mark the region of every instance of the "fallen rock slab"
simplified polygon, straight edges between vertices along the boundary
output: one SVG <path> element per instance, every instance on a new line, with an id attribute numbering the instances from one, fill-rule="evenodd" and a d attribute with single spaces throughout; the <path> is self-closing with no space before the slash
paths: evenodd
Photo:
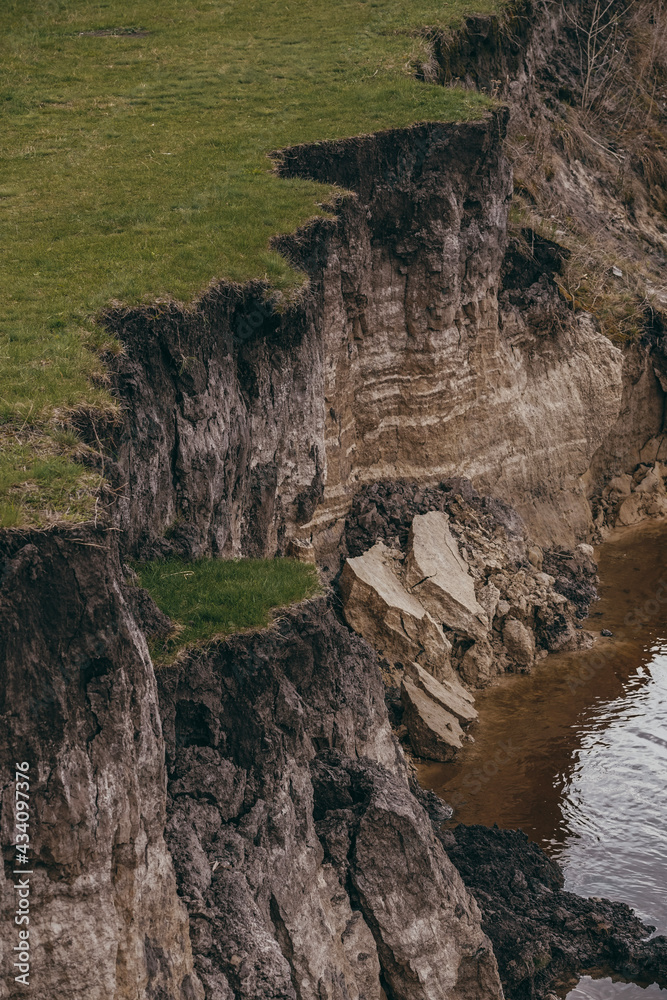
<path id="1" fill-rule="evenodd" d="M 404 708 L 403 721 L 407 728 L 412 748 L 417 755 L 434 761 L 445 762 L 454 759 L 457 750 L 463 746 L 463 731 L 456 716 L 447 711 L 414 683 L 409 677 L 404 677 L 401 687 L 401 698 Z"/>
<path id="2" fill-rule="evenodd" d="M 648 472 L 636 487 L 636 491 L 640 493 L 665 493 L 665 488 L 663 468 L 661 465 L 657 464 L 652 468 Z"/>
<path id="3" fill-rule="evenodd" d="M 534 634 L 521 622 L 514 618 L 508 618 L 505 622 L 503 628 L 503 643 L 511 659 L 521 666 L 529 667 L 533 664 L 535 656 L 535 641 Z"/>
<path id="4" fill-rule="evenodd" d="M 379 541 L 369 551 L 358 557 L 347 560 L 341 575 L 340 584 L 344 614 L 349 625 L 388 660 L 405 664 L 415 661 L 423 661 L 438 677 L 451 673 L 450 662 L 451 646 L 441 629 L 419 601 L 403 587 L 395 571 L 395 558 L 385 544 Z"/>
<path id="5" fill-rule="evenodd" d="M 619 496 L 629 496 L 632 491 L 633 485 L 633 479 L 628 473 L 613 477 L 603 491 L 603 496 L 608 496 L 612 494 Z"/>
<path id="6" fill-rule="evenodd" d="M 503 669 L 490 644 L 487 640 L 482 640 L 475 643 L 466 651 L 458 668 L 460 674 L 467 683 L 476 688 L 483 688 L 488 686 L 501 674 Z"/>
<path id="7" fill-rule="evenodd" d="M 638 523 L 642 520 L 643 510 L 646 503 L 646 497 L 644 494 L 635 492 L 623 501 L 618 511 L 616 523 L 623 526 L 628 526 Z"/>
<path id="8" fill-rule="evenodd" d="M 407 587 L 419 600 L 437 622 L 469 638 L 478 639 L 486 635 L 489 627 L 488 616 L 476 599 L 473 579 L 450 530 L 448 515 L 438 510 L 414 517 L 409 535 L 405 577 Z"/>
<path id="9" fill-rule="evenodd" d="M 466 726 L 477 720 L 478 714 L 474 706 L 474 698 L 461 684 L 454 680 L 438 680 L 417 663 L 410 663 L 406 669 L 406 673 L 410 680 L 433 701 L 446 711 L 457 718 L 461 726 Z"/>

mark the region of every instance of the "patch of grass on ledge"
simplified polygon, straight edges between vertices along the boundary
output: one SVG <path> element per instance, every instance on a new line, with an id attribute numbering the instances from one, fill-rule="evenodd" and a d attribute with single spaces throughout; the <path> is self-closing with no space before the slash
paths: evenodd
<path id="1" fill-rule="evenodd" d="M 56 523 L 79 523 L 93 520 L 98 512 L 98 499 L 103 478 L 99 473 L 80 464 L 82 453 L 88 450 L 71 432 L 53 429 L 47 434 L 32 434 L 28 432 L 13 432 L 6 426 L 0 426 L 0 528 L 47 528 Z"/>
<path id="2" fill-rule="evenodd" d="M 192 562 L 172 559 L 135 566 L 141 586 L 147 589 L 160 610 L 171 618 L 176 626 L 175 635 L 152 644 L 152 653 L 158 662 L 168 662 L 184 647 L 245 630 L 266 627 L 275 617 L 276 610 L 316 595 L 320 590 L 316 567 L 290 559 L 253 559 L 231 560 L 203 559 Z"/>

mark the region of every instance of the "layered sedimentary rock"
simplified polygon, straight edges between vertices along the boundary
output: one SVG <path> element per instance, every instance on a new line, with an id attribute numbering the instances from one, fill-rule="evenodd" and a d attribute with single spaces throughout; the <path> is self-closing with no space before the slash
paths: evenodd
<path id="1" fill-rule="evenodd" d="M 3 972 L 0 995 L 8 1000 L 28 995 L 41 1000 L 203 1000 L 203 990 L 193 970 L 187 916 L 177 892 L 172 860 L 165 844 L 166 794 L 164 751 L 154 675 L 146 645 L 123 598 L 114 536 L 99 530 L 4 535 L 0 541 L 0 772 L 4 866 L 0 881 L 0 902 Z M 14 764 L 29 763 L 30 911 L 30 986 L 15 982 L 9 973 L 18 939 L 16 877 L 14 810 Z"/>
<path id="2" fill-rule="evenodd" d="M 171 551 L 255 555 L 284 551 L 290 536 L 314 545 L 319 561 L 334 574 L 339 566 L 338 545 L 346 512 L 359 483 L 403 476 L 426 481 L 462 473 L 486 491 L 512 501 L 528 523 L 537 542 L 571 543 L 591 526 L 583 477 L 622 405 L 622 354 L 585 317 L 568 314 L 548 273 L 535 274 L 529 287 L 502 290 L 507 214 L 512 179 L 501 148 L 505 117 L 500 112 L 479 123 L 421 126 L 397 132 L 282 151 L 277 164 L 283 174 L 333 182 L 354 193 L 338 204 L 336 220 L 321 220 L 277 244 L 309 277 L 299 302 L 280 310 L 261 285 L 214 288 L 189 310 L 174 305 L 108 312 L 107 323 L 126 348 L 113 363 L 116 389 L 123 401 L 127 420 L 115 444 L 116 476 L 124 488 L 119 517 L 128 549 L 145 555 Z"/>
<path id="3" fill-rule="evenodd" d="M 429 31 L 430 59 L 418 70 L 423 79 L 496 93 L 509 109 L 508 143 L 515 170 L 515 187 L 527 212 L 577 252 L 590 243 L 594 251 L 567 285 L 576 300 L 579 277 L 585 284 L 594 269 L 603 280 L 595 286 L 603 295 L 595 304 L 604 313 L 606 296 L 610 294 L 611 313 L 622 315 L 627 302 L 634 298 L 633 333 L 617 338 L 623 345 L 623 381 L 619 409 L 610 423 L 584 477 L 584 490 L 589 497 L 614 476 L 632 472 L 639 463 L 654 462 L 667 445 L 665 317 L 667 305 L 663 273 L 667 259 L 665 179 L 662 155 L 664 120 L 662 109 L 653 103 L 647 117 L 645 100 L 637 101 L 637 65 L 645 65 L 647 82 L 663 79 L 665 64 L 659 44 L 649 52 L 651 30 L 658 39 L 663 29 L 651 15 L 636 17 L 631 9 L 617 12 L 612 64 L 586 61 L 581 35 L 595 23 L 596 6 L 584 0 L 569 7 L 522 1 L 500 15 L 469 17 L 458 31 Z M 537 305 L 540 267 L 551 273 L 561 270 L 558 259 L 570 253 L 529 229 L 522 231 L 532 248 L 531 260 L 516 266 L 515 249 L 522 239 L 515 233 L 507 249 L 500 299 L 503 322 L 516 305 L 532 327 L 542 327 L 549 311 Z M 638 146 L 635 140 L 637 123 L 645 139 Z M 587 105 L 595 92 L 595 114 Z M 642 303 L 636 279 L 644 285 Z M 646 166 L 650 161 L 659 164 L 657 171 Z M 558 544 L 572 544 L 555 535 Z M 582 60 L 591 73 L 581 71 Z"/>
<path id="4" fill-rule="evenodd" d="M 334 516 L 348 507 L 349 484 L 405 475 L 424 482 L 439 476 L 464 475 L 484 490 L 511 501 L 529 521 L 537 541 L 570 541 L 587 527 L 590 517 L 580 479 L 621 406 L 622 354 L 583 317 L 574 321 L 559 307 L 554 285 L 544 275 L 500 311 L 498 297 L 506 240 L 505 224 L 510 184 L 503 157 L 497 159 L 484 139 L 459 143 L 453 132 L 450 141 L 429 147 L 418 177 L 385 167 L 381 181 L 369 177 L 368 165 L 374 154 L 365 140 L 289 150 L 283 155 L 284 171 L 351 186 L 367 209 L 369 241 L 354 241 L 366 254 L 361 273 L 343 252 L 332 257 L 324 277 L 326 314 L 336 320 L 326 326 L 327 468 L 323 501 L 310 525 L 323 557 L 335 537 Z M 407 211 L 408 182 L 413 188 L 414 205 Z M 551 483 L 548 497 L 539 484 Z"/>

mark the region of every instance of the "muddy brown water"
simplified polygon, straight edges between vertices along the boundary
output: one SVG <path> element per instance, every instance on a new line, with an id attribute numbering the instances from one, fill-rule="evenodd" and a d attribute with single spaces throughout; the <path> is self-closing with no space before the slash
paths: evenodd
<path id="1" fill-rule="evenodd" d="M 567 889 L 584 895 L 603 896 L 629 903 L 642 918 L 667 935 L 667 524 L 651 522 L 615 535 L 598 549 L 601 595 L 585 625 L 590 631 L 612 630 L 613 638 L 600 637 L 592 650 L 547 657 L 531 675 L 504 678 L 499 685 L 478 695 L 479 724 L 473 732 L 475 739 L 453 764 L 420 763 L 419 780 L 456 807 L 453 821 L 522 829 L 563 867 Z M 567 995 L 569 1000 L 648 1000 L 667 997 L 666 990 L 586 977 Z"/>

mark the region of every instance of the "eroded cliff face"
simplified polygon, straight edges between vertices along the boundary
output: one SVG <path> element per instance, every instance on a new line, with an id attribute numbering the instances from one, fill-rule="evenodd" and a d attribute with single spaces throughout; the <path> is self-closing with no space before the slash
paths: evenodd
<path id="1" fill-rule="evenodd" d="M 263 556 L 283 547 L 286 527 L 308 519 L 320 494 L 324 472 L 321 341 L 317 335 L 311 303 L 279 313 L 260 284 L 246 288 L 222 287 L 211 292 L 191 311 L 172 305 L 112 314 L 108 321 L 127 347 L 117 364 L 116 383 L 127 413 L 115 450 L 117 479 L 124 491 L 117 506 L 125 547 L 143 557 L 174 551 L 192 554 Z"/>
<path id="2" fill-rule="evenodd" d="M 0 609 L 6 674 L 2 697 L 3 844 L 12 843 L 13 759 L 31 762 L 31 992 L 41 1000 L 374 1000 L 502 1000 L 501 980 L 485 925 L 497 943 L 508 997 L 544 996 L 557 976 L 576 974 L 599 956 L 626 975 L 665 978 L 665 938 L 644 942 L 647 931 L 626 906 L 559 893 L 544 907 L 545 885 L 558 887 L 559 873 L 522 835 L 472 827 L 473 844 L 440 831 L 451 810 L 416 785 L 389 725 L 378 655 L 338 620 L 333 597 L 320 598 L 288 611 L 272 629 L 231 638 L 190 653 L 155 676 L 126 600 L 114 541 L 103 530 L 4 539 Z M 4 961 L 15 933 L 14 851 L 5 850 L 1 890 Z M 13 1000 L 24 995 L 24 987 L 4 978 L 2 995 Z M 545 932 L 559 962 L 545 966 Z M 513 950 L 518 927 L 522 935 L 520 963 Z M 458 870 L 485 907 L 482 914 Z"/>
<path id="3" fill-rule="evenodd" d="M 203 993 L 192 967 L 187 915 L 177 895 L 172 861 L 164 840 L 166 792 L 163 745 L 154 674 L 146 645 L 122 597 L 115 539 L 103 531 L 19 534 L 5 532 L 0 543 L 0 717 L 3 869 L 0 879 L 2 969 L 0 996 L 10 999 L 31 995 L 37 1000 L 201 1000 Z M 14 764 L 25 761 L 30 765 L 30 986 L 15 982 L 11 971 L 19 928 L 14 921 L 17 905 L 15 864 Z"/>
<path id="4" fill-rule="evenodd" d="M 601 335 L 591 317 L 566 309 L 557 290 L 558 248 L 546 241 L 526 247 L 506 230 L 512 179 L 503 144 L 507 115 L 502 111 L 474 124 L 439 124 L 284 151 L 276 156 L 277 171 L 337 183 L 345 192 L 329 217 L 277 243 L 309 279 L 297 302 L 279 302 L 261 285 L 214 287 L 188 310 L 172 303 L 107 313 L 106 322 L 126 346 L 111 372 L 125 420 L 114 434 L 105 468 L 118 487 L 114 532 L 93 530 L 1 537 L 1 584 L 3 844 L 11 843 L 11 766 L 28 759 L 33 776 L 35 927 L 32 994 L 39 1000 L 216 1000 L 278 998 L 433 1000 L 501 997 L 497 968 L 476 907 L 434 832 L 389 729 L 377 656 L 341 624 L 325 600 L 293 611 L 271 632 L 235 638 L 186 657 L 159 674 L 160 707 L 149 653 L 123 592 L 115 536 L 131 555 L 274 555 L 296 538 L 311 542 L 326 575 L 338 573 L 349 507 L 399 479 L 430 483 L 464 475 L 482 492 L 508 502 L 524 519 L 527 543 L 568 547 L 594 529 L 589 500 L 611 476 L 663 457 L 666 377 L 664 333 L 657 322 L 641 343 L 622 351 Z M 536 42 L 527 27 L 507 49 L 501 31 L 492 32 L 487 71 L 501 63 L 520 98 L 535 86 L 538 58 L 560 26 L 552 17 Z M 2 887 L 3 947 L 13 939 L 12 857 L 6 852 Z M 19 996 L 5 981 L 0 996 Z M 441 44 L 436 70 L 446 66 Z"/>
<path id="5" fill-rule="evenodd" d="M 530 524 L 537 541 L 568 544 L 588 526 L 589 515 L 579 481 L 621 403 L 621 354 L 584 317 L 575 322 L 559 307 L 555 286 L 540 272 L 513 297 L 503 281 L 511 175 L 500 143 L 506 120 L 496 117 L 485 130 L 455 127 L 445 142 L 431 142 L 419 172 L 388 174 L 380 146 L 374 182 L 367 181 L 373 139 L 286 152 L 282 170 L 351 186 L 366 209 L 366 262 L 361 269 L 338 249 L 330 255 L 324 277 L 326 350 L 327 462 L 324 496 L 311 522 L 299 530 L 312 533 L 321 560 L 334 563 L 343 523 L 352 493 L 364 482 L 405 476 L 422 482 L 453 475 L 465 476 L 483 491 L 510 500 Z"/>
<path id="6" fill-rule="evenodd" d="M 290 536 L 313 541 L 321 564 L 332 573 L 338 569 L 338 544 L 352 495 L 362 482 L 403 476 L 427 481 L 447 475 L 465 475 L 483 491 L 510 500 L 525 518 L 538 542 L 569 545 L 592 526 L 582 478 L 621 410 L 623 357 L 585 315 L 574 317 L 564 309 L 548 273 L 537 272 L 528 287 L 505 287 L 503 268 L 511 174 L 502 150 L 504 114 L 470 125 L 430 125 L 358 139 L 284 151 L 277 162 L 280 172 L 333 182 L 355 193 L 338 204 L 336 220 L 321 220 L 278 245 L 309 274 L 309 286 L 298 303 L 282 310 L 262 300 L 262 289 L 215 288 L 189 311 L 174 306 L 110 313 L 107 322 L 127 346 L 116 366 L 115 382 L 128 414 L 116 453 L 119 480 L 127 484 L 121 504 L 121 523 L 128 547 L 141 555 L 170 551 L 255 555 L 282 552 Z"/>
<path id="7" fill-rule="evenodd" d="M 570 300 L 584 299 L 587 282 L 595 289 L 598 307 L 608 298 L 611 311 L 630 312 L 634 331 L 623 347 L 623 388 L 618 407 L 584 477 L 584 490 L 589 499 L 619 474 L 632 474 L 640 463 L 652 463 L 667 456 L 667 439 L 665 331 L 667 238 L 664 168 L 664 24 L 647 5 L 633 11 L 611 8 L 611 23 L 601 20 L 596 45 L 601 45 L 611 30 L 617 32 L 612 54 L 589 67 L 585 41 L 595 16 L 594 6 L 585 0 L 559 5 L 524 0 L 499 16 L 472 16 L 456 33 L 429 32 L 431 59 L 416 69 L 420 77 L 446 85 L 454 83 L 496 95 L 508 105 L 507 149 L 515 170 L 515 188 L 523 214 L 572 247 L 578 262 L 567 284 Z M 661 99 L 645 102 L 641 96 L 644 85 Z"/>
<path id="8" fill-rule="evenodd" d="M 443 851 L 426 812 L 411 793 L 404 758 L 389 728 L 377 655 L 337 620 L 329 599 L 321 598 L 287 614 L 273 629 L 255 635 L 234 637 L 204 652 L 196 652 L 158 674 L 166 744 L 170 802 L 167 840 L 174 857 L 180 891 L 189 908 L 196 965 L 209 998 L 316 1000 L 380 1000 L 386 994 L 396 1000 L 499 998 L 502 993 L 489 941 L 480 931 L 478 910 Z"/>
<path id="9" fill-rule="evenodd" d="M 146 645 L 129 608 L 139 606 L 123 582 L 115 533 L 100 529 L 3 537 L 0 603 L 3 681 L 0 699 L 4 866 L 0 886 L 3 952 L 2 997 L 19 998 L 26 988 L 6 974 L 17 938 L 13 815 L 14 761 L 30 763 L 30 991 L 38 1000 L 200 1000 L 282 998 L 308 1000 L 393 997 L 397 1000 L 498 998 L 502 996 L 495 960 L 476 905 L 442 849 L 426 812 L 412 793 L 407 766 L 389 725 L 377 655 L 338 621 L 327 597 L 284 615 L 277 627 L 197 650 L 154 675 Z"/>

